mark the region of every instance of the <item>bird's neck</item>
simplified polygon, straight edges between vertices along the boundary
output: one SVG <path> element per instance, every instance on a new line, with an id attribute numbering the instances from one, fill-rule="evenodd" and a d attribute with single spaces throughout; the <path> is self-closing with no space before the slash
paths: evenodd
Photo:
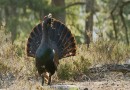
<path id="1" fill-rule="evenodd" d="M 49 44 L 49 38 L 48 31 L 47 30 L 43 30 L 42 33 L 42 38 L 41 43 L 48 44 Z"/>

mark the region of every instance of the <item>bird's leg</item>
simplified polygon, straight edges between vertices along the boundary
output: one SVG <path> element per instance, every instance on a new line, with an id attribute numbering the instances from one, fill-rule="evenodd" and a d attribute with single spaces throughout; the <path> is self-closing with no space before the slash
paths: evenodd
<path id="1" fill-rule="evenodd" d="M 49 72 L 49 78 L 48 85 L 52 84 L 51 83 L 51 76 L 52 76 Z"/>
<path id="2" fill-rule="evenodd" d="M 49 74 L 50 73 L 46 72 L 44 73 L 43 73 L 45 81 L 48 82 L 49 78 Z"/>
<path id="3" fill-rule="evenodd" d="M 42 79 L 42 87 L 44 84 L 44 77 L 45 76 L 41 75 Z"/>

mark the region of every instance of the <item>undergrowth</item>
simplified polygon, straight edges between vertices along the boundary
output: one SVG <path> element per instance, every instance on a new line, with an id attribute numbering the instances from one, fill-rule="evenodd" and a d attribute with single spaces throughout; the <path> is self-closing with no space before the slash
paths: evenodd
<path id="1" fill-rule="evenodd" d="M 76 77 L 75 76 L 82 74 L 82 73 L 87 75 L 88 73 L 87 71 L 89 68 L 99 64 L 107 64 L 112 63 L 121 64 L 126 62 L 127 58 L 129 58 L 130 56 L 130 46 L 128 46 L 120 42 L 114 41 L 107 41 L 99 40 L 91 44 L 89 49 L 85 44 L 83 44 L 77 45 L 77 52 L 76 56 L 62 59 L 61 61 L 60 59 L 60 63 L 58 67 L 57 75 L 59 79 L 66 80 L 72 80 Z M 1 30 L 0 31 L 0 46 L 1 44 L 0 51 L 0 71 L 4 72 L 4 71 L 8 70 L 8 71 L 21 76 L 26 77 L 31 76 L 35 76 L 36 72 L 35 65 L 35 60 L 32 58 L 27 57 L 25 52 L 26 40 L 28 39 L 21 41 L 17 41 L 12 45 L 11 41 L 11 37 L 9 33 L 7 35 L 4 33 L 4 29 L 3 29 Z"/>

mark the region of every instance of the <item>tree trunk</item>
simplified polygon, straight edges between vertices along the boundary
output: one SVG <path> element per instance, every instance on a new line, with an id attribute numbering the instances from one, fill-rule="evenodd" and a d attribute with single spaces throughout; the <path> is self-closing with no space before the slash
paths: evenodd
<path id="1" fill-rule="evenodd" d="M 124 2 L 120 7 L 120 13 L 119 11 L 121 19 L 125 30 L 125 33 L 127 45 L 129 45 L 129 41 L 128 30 L 125 20 L 124 16 L 123 15 L 124 8 L 125 6 L 130 4 L 130 1 L 126 1 L 128 2 Z"/>
<path id="2" fill-rule="evenodd" d="M 64 10 L 54 13 L 52 13 L 53 17 L 57 19 L 58 19 L 64 23 L 65 23 L 65 19 L 66 15 L 65 9 L 62 9 Z M 52 0 L 52 5 L 56 7 L 57 7 L 61 8 L 59 7 L 65 7 L 65 0 Z"/>
<path id="3" fill-rule="evenodd" d="M 91 40 L 92 41 L 93 25 L 93 20 L 94 6 L 94 0 L 86 0 L 86 12 L 88 16 L 86 17 L 85 26 L 85 36 L 84 34 L 85 38 L 85 42 L 87 45 L 88 48 Z"/>

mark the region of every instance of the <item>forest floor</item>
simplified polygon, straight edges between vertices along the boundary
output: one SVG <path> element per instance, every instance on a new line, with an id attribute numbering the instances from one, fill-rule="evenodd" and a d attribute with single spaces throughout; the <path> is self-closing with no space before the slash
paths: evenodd
<path id="1" fill-rule="evenodd" d="M 130 90 L 130 80 L 129 73 L 124 76 L 123 75 L 122 73 L 116 72 L 108 72 L 110 73 L 106 72 L 108 73 L 102 74 L 105 76 L 99 76 L 99 73 L 95 78 L 96 80 L 87 79 L 89 78 L 86 75 L 84 80 L 83 77 L 81 80 L 77 81 L 60 81 L 62 80 L 56 81 L 54 79 L 51 86 L 44 85 L 46 86 L 41 86 L 41 85 L 40 81 L 36 81 L 36 79 L 31 77 L 27 78 L 22 77 L 16 78 L 11 73 L 5 76 L 0 75 L 1 76 L 0 85 L 0 90 Z M 99 78 L 96 78 L 97 77 Z"/>
<path id="2" fill-rule="evenodd" d="M 103 51 L 102 47 L 99 46 L 99 48 L 94 46 L 93 47 L 92 49 L 88 50 L 83 46 L 79 46 L 77 54 L 78 53 L 80 52 L 80 54 L 75 57 L 66 58 L 69 60 L 62 60 L 59 66 L 58 67 L 59 77 L 58 75 L 54 75 L 53 77 L 52 84 L 51 86 L 45 85 L 46 86 L 41 86 L 41 82 L 38 80 L 36 80 L 36 75 L 35 77 L 36 72 L 35 67 L 35 60 L 32 59 L 34 58 L 29 58 L 24 55 L 26 54 L 21 54 L 20 50 L 21 50 L 21 45 L 19 50 L 18 46 L 17 48 L 11 45 L 10 44 L 10 48 L 8 44 L 6 46 L 4 43 L 4 47 L 0 50 L 1 51 L 0 56 L 0 90 L 130 90 L 130 73 L 129 74 L 128 72 L 125 76 L 122 72 L 112 72 L 108 70 L 107 69 L 104 73 L 104 68 L 100 70 L 97 72 L 90 73 L 86 72 L 89 68 L 100 65 L 104 65 L 105 62 L 109 63 L 110 62 L 116 62 L 115 60 L 119 60 L 119 56 L 123 62 L 124 59 L 125 61 L 126 53 L 129 53 L 129 51 L 122 54 L 122 53 L 118 55 L 116 53 L 118 52 L 111 51 L 113 52 L 104 53 L 107 51 Z M 113 57 L 113 55 L 117 55 L 117 59 Z M 109 44 L 105 43 L 103 47 Z M 59 80 L 59 78 L 63 79 L 65 80 Z M 115 51 L 117 50 L 115 47 Z M 129 72 L 130 72 L 130 70 L 128 69 Z M 108 48 L 105 49 L 108 50 Z M 110 58 L 108 57 L 111 56 Z M 84 74 L 81 73 L 86 73 Z"/>

